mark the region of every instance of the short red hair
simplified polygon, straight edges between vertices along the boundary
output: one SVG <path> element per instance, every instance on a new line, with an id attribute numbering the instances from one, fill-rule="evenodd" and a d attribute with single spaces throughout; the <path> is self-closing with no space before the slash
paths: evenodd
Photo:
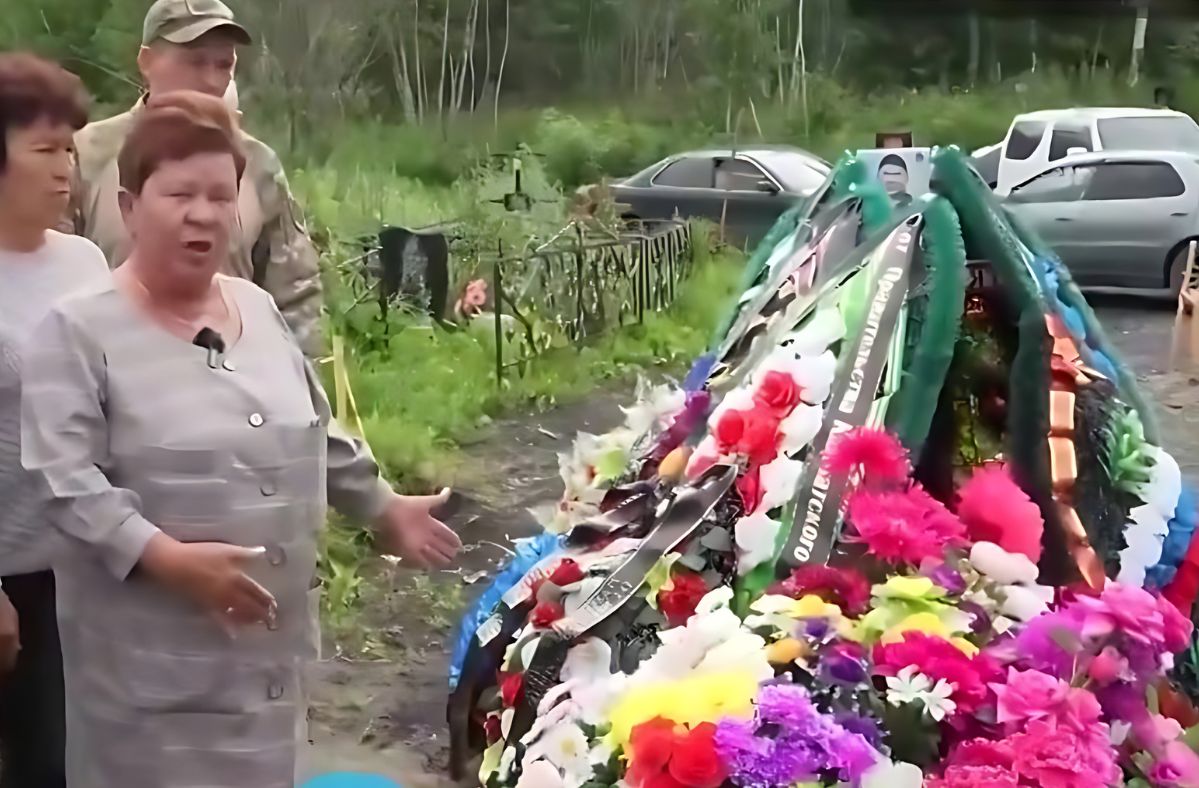
<path id="1" fill-rule="evenodd" d="M 80 79 L 54 62 L 29 53 L 15 52 L 0 54 L 0 171 L 7 165 L 7 135 L 10 130 L 29 127 L 41 120 L 64 124 L 77 131 L 87 123 L 89 99 Z"/>
<path id="2" fill-rule="evenodd" d="M 202 153 L 227 153 L 234 157 L 239 183 L 246 165 L 246 158 L 240 142 L 236 123 L 223 99 L 192 91 L 176 91 L 151 96 L 138 114 L 118 157 L 121 188 L 133 194 L 140 194 L 147 180 L 164 162 L 177 161 Z"/>

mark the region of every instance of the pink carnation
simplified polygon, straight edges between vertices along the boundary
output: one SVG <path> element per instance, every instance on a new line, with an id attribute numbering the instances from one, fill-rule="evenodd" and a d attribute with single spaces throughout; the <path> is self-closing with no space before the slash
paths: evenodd
<path id="1" fill-rule="evenodd" d="M 1023 554 L 1035 563 L 1040 560 L 1044 522 L 1039 508 L 1015 482 L 1004 466 L 990 466 L 978 469 L 960 489 L 957 514 L 967 528 L 971 540 L 975 542 L 984 541 L 996 544 L 1008 552 Z"/>
<path id="2" fill-rule="evenodd" d="M 1086 731 L 1100 722 L 1102 710 L 1094 695 L 1084 690 L 1070 687 L 1067 683 L 1053 676 L 1034 670 L 1022 671 L 1009 667 L 1006 683 L 990 683 L 997 699 L 997 722 L 1006 725 L 1009 731 L 1019 730 L 1029 720 L 1046 719 L 1079 732 Z"/>
<path id="3" fill-rule="evenodd" d="M 940 558 L 947 547 L 961 543 L 965 536 L 965 526 L 938 501 L 916 484 L 902 492 L 859 489 L 850 496 L 846 515 L 856 531 L 855 540 L 864 543 L 871 554 L 887 562 L 917 565 L 927 559 Z"/>
<path id="4" fill-rule="evenodd" d="M 1118 783 L 1122 773 L 1117 764 L 1117 755 L 1109 740 L 1107 726 L 1098 724 L 1081 733 L 1045 720 L 1032 720 L 1023 731 L 1009 738 L 1015 754 L 1015 769 L 1029 784 L 1050 788 L 1094 788 Z"/>
<path id="5" fill-rule="evenodd" d="M 999 668 L 990 657 L 982 653 L 969 657 L 954 645 L 941 638 L 914 631 L 906 632 L 901 642 L 875 645 L 873 656 L 878 674 L 892 677 L 906 666 L 913 665 L 923 674 L 935 681 L 942 679 L 955 686 L 952 698 L 962 712 L 970 713 L 986 703 L 989 694 L 988 683 L 999 680 L 1002 675 Z"/>
<path id="6" fill-rule="evenodd" d="M 993 741 L 985 739 L 974 739 L 962 743 L 954 749 L 947 760 L 943 776 L 926 778 L 925 788 L 1020 788 L 1019 775 L 1014 771 L 1015 755 L 1008 741 Z"/>
<path id="7" fill-rule="evenodd" d="M 860 473 L 862 480 L 871 485 L 902 483 L 907 479 L 911 471 L 907 452 L 895 436 L 881 429 L 861 427 L 843 433 L 832 442 L 823 457 L 823 470 L 830 475 L 849 475 Z"/>

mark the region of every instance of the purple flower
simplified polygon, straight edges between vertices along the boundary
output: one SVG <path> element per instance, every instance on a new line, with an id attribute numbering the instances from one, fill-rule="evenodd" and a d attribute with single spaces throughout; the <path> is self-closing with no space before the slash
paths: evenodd
<path id="1" fill-rule="evenodd" d="M 975 633 L 984 633 L 990 630 L 992 625 L 990 617 L 984 608 L 977 603 L 963 600 L 958 603 L 958 608 L 972 617 L 971 622 L 971 630 Z"/>
<path id="2" fill-rule="evenodd" d="M 743 786 L 789 786 L 825 771 L 838 771 L 843 779 L 855 781 L 878 760 L 878 753 L 864 734 L 846 728 L 835 719 L 820 712 L 814 705 L 805 689 L 795 685 L 776 684 L 764 686 L 759 695 L 754 721 L 724 719 L 718 723 L 715 740 L 718 752 L 729 768 L 734 781 Z"/>
<path id="3" fill-rule="evenodd" d="M 871 718 L 862 716 L 849 712 L 842 712 L 835 715 L 835 722 L 850 733 L 859 735 L 872 747 L 877 750 L 881 750 L 883 743 L 883 732 L 878 722 Z"/>
<path id="4" fill-rule="evenodd" d="M 948 564 L 942 562 L 932 567 L 922 569 L 921 574 L 928 578 L 951 594 L 963 594 L 966 589 L 966 583 L 961 574 Z"/>
<path id="5" fill-rule="evenodd" d="M 867 665 L 861 647 L 854 644 L 843 643 L 832 646 L 821 654 L 820 665 L 822 676 L 827 682 L 851 686 L 857 686 L 865 682 L 868 676 Z"/>

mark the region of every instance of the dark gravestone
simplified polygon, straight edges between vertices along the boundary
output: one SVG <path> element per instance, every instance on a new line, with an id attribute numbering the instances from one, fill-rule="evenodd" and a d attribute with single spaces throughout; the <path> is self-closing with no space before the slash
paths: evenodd
<path id="1" fill-rule="evenodd" d="M 436 319 L 445 319 L 449 285 L 448 259 L 448 241 L 445 235 L 438 232 L 422 233 L 396 227 L 385 227 L 380 232 L 378 257 L 380 281 L 380 297 L 385 305 L 398 296 L 415 303 Z"/>

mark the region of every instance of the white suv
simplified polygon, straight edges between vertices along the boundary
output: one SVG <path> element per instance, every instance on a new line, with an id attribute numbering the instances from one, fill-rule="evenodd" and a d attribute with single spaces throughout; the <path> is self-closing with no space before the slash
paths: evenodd
<path id="1" fill-rule="evenodd" d="M 1161 150 L 1199 153 L 1199 127 L 1190 116 L 1173 110 L 1132 108 L 1075 108 L 1059 110 L 1046 110 L 1019 115 L 1013 121 L 1004 140 L 995 189 L 998 195 L 1005 196 L 1016 187 L 1047 170 L 1055 162 L 1075 153 L 1106 150 Z"/>

